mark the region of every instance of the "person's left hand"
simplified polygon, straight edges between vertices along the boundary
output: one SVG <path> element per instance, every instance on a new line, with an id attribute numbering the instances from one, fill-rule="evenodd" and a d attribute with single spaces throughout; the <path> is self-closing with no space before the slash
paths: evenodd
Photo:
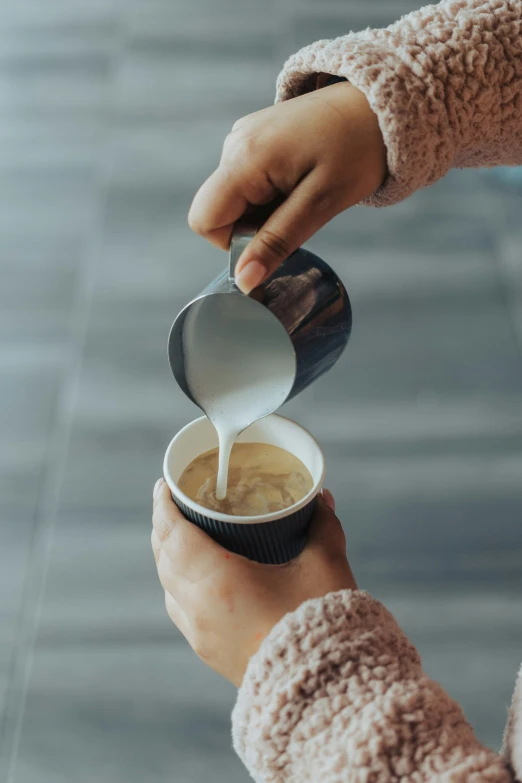
<path id="1" fill-rule="evenodd" d="M 167 484 L 161 478 L 154 488 L 152 545 L 161 584 L 165 591 L 166 608 L 170 617 L 197 654 L 205 663 L 239 687 L 243 679 L 249 659 L 258 649 L 262 641 L 278 621 L 309 599 L 342 589 L 357 589 L 346 555 L 344 532 L 335 514 L 333 496 L 325 490 L 312 523 L 306 548 L 298 558 L 283 566 L 263 565 L 231 553 L 220 546 L 194 524 L 185 519 L 173 501 Z"/>

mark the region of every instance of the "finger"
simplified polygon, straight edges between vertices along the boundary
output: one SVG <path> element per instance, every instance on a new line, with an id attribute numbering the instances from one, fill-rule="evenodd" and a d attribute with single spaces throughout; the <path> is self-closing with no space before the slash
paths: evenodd
<path id="1" fill-rule="evenodd" d="M 168 485 L 164 483 L 157 492 L 153 502 L 153 514 L 152 519 L 153 527 L 164 549 L 169 541 L 176 542 L 182 535 L 187 542 L 192 540 L 196 543 L 200 543 L 207 540 L 211 541 L 207 535 L 195 525 L 185 518 L 178 507 L 173 500 Z"/>
<path id="2" fill-rule="evenodd" d="M 156 482 L 153 489 L 153 499 L 156 497 L 157 493 L 161 487 L 163 485 L 164 481 L 163 477 L 160 477 Z"/>
<path id="3" fill-rule="evenodd" d="M 187 635 L 189 627 L 185 613 L 174 597 L 165 590 L 165 605 L 168 616 L 181 633 L 187 638 Z"/>
<path id="4" fill-rule="evenodd" d="M 153 488 L 153 524 L 154 522 L 154 514 L 158 499 L 159 499 L 159 493 L 162 488 L 166 483 L 164 479 L 161 476 L 156 482 Z"/>
<path id="5" fill-rule="evenodd" d="M 184 519 L 180 511 L 173 501 L 169 488 L 166 482 L 161 483 L 158 481 L 155 486 L 155 492 L 153 498 L 153 510 L 152 523 L 160 542 L 166 541 L 172 529 L 175 522 L 178 518 Z"/>
<path id="6" fill-rule="evenodd" d="M 161 548 L 157 563 L 157 570 L 160 583 L 164 590 L 174 597 L 179 604 L 182 604 L 186 593 L 186 585 L 184 579 L 174 572 L 171 562 L 163 550 Z"/>
<path id="7" fill-rule="evenodd" d="M 332 493 L 327 489 L 323 487 L 322 494 L 324 502 L 328 508 L 335 512 L 335 500 Z"/>
<path id="8" fill-rule="evenodd" d="M 309 533 L 307 545 L 301 556 L 301 562 L 315 568 L 317 557 L 337 566 L 331 571 L 334 581 L 331 586 L 331 590 L 344 589 L 344 588 L 357 589 L 357 584 L 346 556 L 346 540 L 342 526 L 335 514 L 326 504 L 321 494 L 318 498 L 318 506 Z"/>
<path id="9" fill-rule="evenodd" d="M 230 242 L 230 238 L 234 222 L 240 218 L 247 209 L 248 203 L 245 196 L 242 192 L 238 179 L 227 175 L 222 165 L 205 181 L 197 192 L 189 211 L 188 221 L 191 229 L 222 249 L 228 249 Z"/>
<path id="10" fill-rule="evenodd" d="M 346 554 L 346 540 L 341 523 L 333 511 L 326 503 L 322 496 L 318 495 L 317 509 L 310 527 L 307 546 L 305 550 L 312 556 L 319 550 L 328 554 L 336 556 Z"/>
<path id="11" fill-rule="evenodd" d="M 188 219 L 191 229 L 222 249 L 228 249 L 234 224 L 254 206 L 266 205 L 278 196 L 278 192 L 267 177 L 258 170 L 254 170 L 249 163 L 237 163 L 237 155 L 233 166 L 224 162 L 207 180 L 197 192 L 190 209 Z"/>
<path id="12" fill-rule="evenodd" d="M 172 499 L 168 485 L 164 483 L 160 488 L 154 500 L 153 519 L 153 526 L 161 545 L 161 554 L 158 565 L 165 559 L 168 563 L 172 573 L 176 578 L 196 582 L 200 579 L 210 574 L 226 560 L 228 553 L 212 539 L 206 533 L 184 517 Z"/>
<path id="13" fill-rule="evenodd" d="M 151 543 L 154 557 L 156 564 L 158 563 L 161 551 L 161 542 L 155 530 L 153 528 L 151 535 Z"/>
<path id="14" fill-rule="evenodd" d="M 265 279 L 293 252 L 338 213 L 348 206 L 344 194 L 329 188 L 320 169 L 315 169 L 297 185 L 288 197 L 270 216 L 243 252 L 236 266 L 236 285 L 245 293 L 249 293 Z"/>

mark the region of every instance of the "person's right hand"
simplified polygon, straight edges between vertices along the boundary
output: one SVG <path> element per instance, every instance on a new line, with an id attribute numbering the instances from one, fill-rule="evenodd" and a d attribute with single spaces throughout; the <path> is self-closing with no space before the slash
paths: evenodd
<path id="1" fill-rule="evenodd" d="M 386 150 L 376 117 L 362 92 L 345 82 L 329 86 L 257 112 L 238 121 L 225 141 L 222 157 L 219 166 L 197 193 L 189 212 L 189 223 L 192 229 L 223 249 L 228 249 L 234 223 L 255 206 L 275 204 L 275 209 L 241 256 L 236 267 L 236 284 L 247 294 L 259 284 L 287 257 L 334 216 L 375 192 L 386 176 Z"/>

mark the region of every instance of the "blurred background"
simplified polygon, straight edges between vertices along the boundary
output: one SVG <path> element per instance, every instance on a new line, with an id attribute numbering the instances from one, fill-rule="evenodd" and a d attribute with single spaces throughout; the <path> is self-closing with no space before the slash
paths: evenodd
<path id="1" fill-rule="evenodd" d="M 385 25 L 421 4 L 412 0 L 89 0 L 3 0 L 0 12 L 0 425 L 0 783 L 207 782 L 246 783 L 248 776 L 231 750 L 230 719 L 235 690 L 199 662 L 166 616 L 149 544 L 152 484 L 161 473 L 163 453 L 174 432 L 198 414 L 172 381 L 165 352 L 169 327 L 180 308 L 226 264 L 226 256 L 189 232 L 185 218 L 194 192 L 217 163 L 224 137 L 236 119 L 273 102 L 275 78 L 285 59 L 301 45 L 364 27 Z M 481 172 L 453 172 L 443 181 L 394 208 L 377 211 L 357 208 L 333 221 L 309 245 L 335 267 L 350 290 L 354 311 L 354 337 L 336 369 L 287 407 L 285 413 L 310 429 L 327 451 L 328 479 L 347 533 L 350 558 L 359 583 L 385 602 L 421 651 L 427 671 L 460 701 L 482 740 L 498 748 L 522 645 L 522 351 L 522 192 Z"/>

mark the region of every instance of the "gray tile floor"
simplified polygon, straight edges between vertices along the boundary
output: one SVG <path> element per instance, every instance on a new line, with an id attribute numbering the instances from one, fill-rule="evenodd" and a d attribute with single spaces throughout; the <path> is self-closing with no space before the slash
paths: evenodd
<path id="1" fill-rule="evenodd" d="M 225 262 L 225 257 L 189 232 L 185 219 L 193 192 L 216 163 L 224 135 L 237 117 L 271 103 L 278 67 L 297 45 L 371 24 L 385 24 L 417 5 L 411 0 L 318 3 L 311 0 L 126 0 L 4 0 L 0 12 L 0 325 L 0 783 L 123 781 L 247 781 L 247 776 L 230 749 L 229 718 L 235 691 L 199 663 L 166 618 L 149 548 L 151 486 L 160 473 L 163 450 L 174 432 L 196 414 L 171 380 L 164 351 L 168 329 L 177 311 Z M 494 188 L 482 172 L 451 173 L 442 183 L 389 210 L 355 210 L 336 219 L 309 244 L 341 271 L 353 298 L 355 325 L 350 349 L 333 372 L 288 407 L 287 413 L 309 427 L 324 445 L 328 460 L 328 483 L 336 495 L 358 581 L 388 604 L 422 652 L 427 670 L 460 700 L 483 741 L 498 746 L 517 662 L 522 658 L 522 481 L 522 276 L 520 219 L 522 196 Z"/>

